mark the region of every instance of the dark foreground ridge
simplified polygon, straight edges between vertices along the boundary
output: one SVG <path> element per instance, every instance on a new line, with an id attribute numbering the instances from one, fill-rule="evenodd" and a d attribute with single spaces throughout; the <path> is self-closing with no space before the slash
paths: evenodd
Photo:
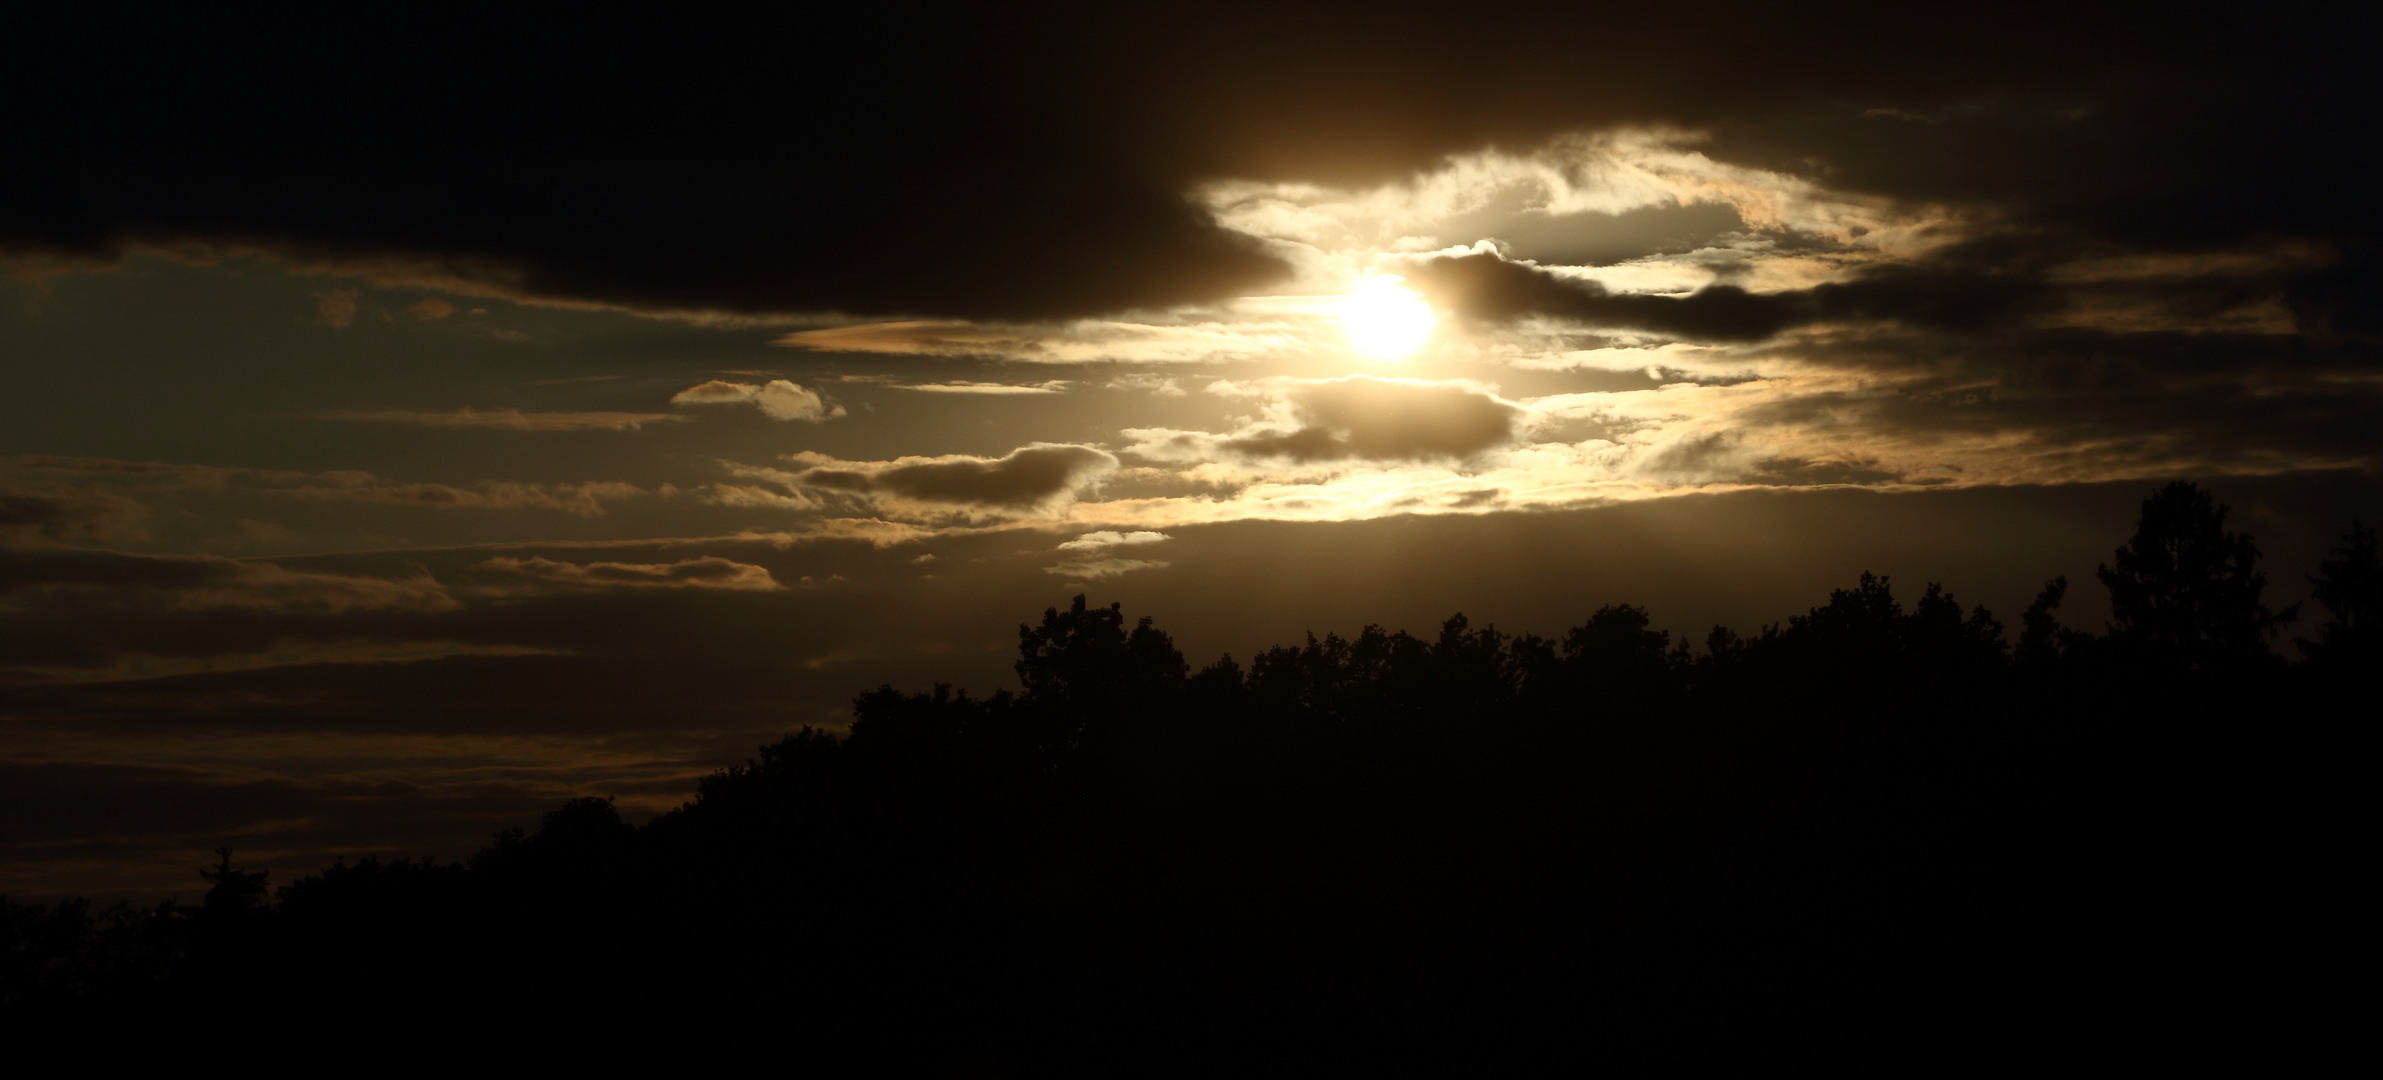
<path id="1" fill-rule="evenodd" d="M 2050 582 L 2007 645 L 2002 624 L 1933 585 L 1907 606 L 1872 575 L 1783 626 L 1675 642 L 1638 607 L 1606 606 L 1556 641 L 1448 620 L 1432 640 L 1370 628 L 1192 670 L 1153 620 L 1076 602 L 1020 629 L 1020 693 L 862 693 L 847 737 L 806 729 L 705 780 L 692 803 L 634 828 L 605 799 L 576 799 L 459 864 L 364 859 L 269 891 L 223 852 L 202 906 L 92 913 L 87 904 L 5 905 L 5 1019 L 18 1032 L 156 1036 L 181 1029 L 260 1048 L 310 1037 L 393 1046 L 492 1033 L 551 1054 L 737 1046 L 833 1074 L 1337 1074 L 1359 1068 L 1492 1075 L 1543 1063 L 1683 1062 L 1711 1054 L 1879 1054 L 1914 1045 L 1942 1063 L 2094 1045 L 2129 1056 L 2314 1053 L 2351 1008 L 2331 987 L 2355 959 L 2347 919 L 2361 843 L 2383 584 L 2374 532 L 2356 524 L 2313 584 L 2326 616 L 2290 664 L 2271 651 L 2291 615 L 2266 608 L 2255 548 L 2199 488 L 2176 483 L 2147 498 L 2139 530 L 2098 573 L 2115 615 L 2102 635 L 2058 626 L 2065 580 Z"/>

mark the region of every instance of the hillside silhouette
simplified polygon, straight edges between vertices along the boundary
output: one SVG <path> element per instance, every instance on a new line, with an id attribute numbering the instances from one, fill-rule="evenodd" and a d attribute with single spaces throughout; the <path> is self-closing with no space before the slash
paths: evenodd
<path id="1" fill-rule="evenodd" d="M 4 1016 L 23 1031 L 241 1031 L 254 1041 L 490 1030 L 558 1054 L 734 1044 L 831 1073 L 997 1075 L 1508 1071 L 1555 1061 L 1677 1063 L 1712 1054 L 1875 1053 L 1906 1042 L 1933 1048 L 1915 1061 L 1980 1061 L 2066 1043 L 2288 1054 L 2336 1012 L 2321 974 L 2344 953 L 2365 733 L 2374 709 L 2383 583 L 2374 531 L 2356 522 L 2317 576 L 2296 663 L 2276 651 L 2297 612 L 2270 608 L 2257 548 L 2205 490 L 2178 482 L 2147 497 L 2137 530 L 2094 575 L 2113 611 L 2100 633 L 2060 624 L 2068 579 L 2051 580 L 2013 628 L 1931 582 L 1915 594 L 1871 573 L 1782 624 L 1675 639 L 1645 609 L 1614 603 L 1553 639 L 1450 619 L 1425 637 L 1373 626 L 1192 666 L 1153 619 L 1076 599 L 1019 628 L 1018 691 L 872 690 L 856 696 L 848 733 L 804 729 L 707 778 L 686 805 L 636 827 L 604 799 L 576 798 L 461 862 L 362 859 L 273 888 L 220 850 L 202 904 L 113 909 L 5 903 Z"/>

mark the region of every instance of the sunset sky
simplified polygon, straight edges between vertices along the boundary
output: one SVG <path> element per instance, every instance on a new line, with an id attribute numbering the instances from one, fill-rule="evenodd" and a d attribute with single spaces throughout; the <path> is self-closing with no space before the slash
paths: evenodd
<path id="1" fill-rule="evenodd" d="M 613 795 L 638 818 L 686 799 L 697 777 L 800 725 L 840 725 L 853 693 L 880 683 L 1008 687 L 1019 622 L 1080 592 L 1157 618 L 1195 662 L 1372 623 L 1426 632 L 1450 614 L 1551 635 L 1607 602 L 1643 603 L 1675 634 L 1779 622 L 1869 569 L 2016 615 L 2046 578 L 2070 576 L 2069 624 L 2097 629 L 2106 610 L 2090 580 L 2157 481 L 2206 482 L 2267 551 L 2272 603 L 2289 604 L 2351 517 L 2383 518 L 2383 360 L 2368 28 L 2283 15 L 2188 27 L 2160 7 L 1644 7 L 1210 6 L 1139 10 L 1052 3 L 994 11 L 797 12 L 738 26 L 579 21 L 585 13 L 327 16 L 319 22 L 40 20 L 0 49 L 11 97 L 0 221 L 0 894 L 195 895 L 204 852 L 227 842 L 286 880 L 344 854 L 457 856 L 573 794 Z"/>

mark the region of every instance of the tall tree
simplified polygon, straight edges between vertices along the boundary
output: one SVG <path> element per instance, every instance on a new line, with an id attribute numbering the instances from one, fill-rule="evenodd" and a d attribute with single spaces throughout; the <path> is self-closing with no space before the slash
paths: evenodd
<path id="1" fill-rule="evenodd" d="M 2163 487 L 2144 500 L 2135 534 L 2115 552 L 2112 564 L 2099 566 L 2096 574 L 2112 595 L 2111 640 L 2150 660 L 2202 670 L 2270 660 L 2267 641 L 2297 614 L 2297 606 L 2272 612 L 2262 599 L 2266 581 L 2257 564 L 2261 554 L 2251 535 L 2227 530 L 2228 509 L 2193 482 L 2177 481 Z"/>
<path id="2" fill-rule="evenodd" d="M 2333 548 L 2311 580 L 2314 597 L 2332 617 L 2320 630 L 2319 640 L 2299 639 L 2298 644 L 2313 663 L 2329 666 L 2354 664 L 2370 660 L 2383 650 L 2383 557 L 2379 557 L 2377 531 L 2354 519 L 2340 546 Z"/>

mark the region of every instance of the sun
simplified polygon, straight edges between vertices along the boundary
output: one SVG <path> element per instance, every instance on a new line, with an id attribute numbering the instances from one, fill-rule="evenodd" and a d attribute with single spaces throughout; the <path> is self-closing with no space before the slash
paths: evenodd
<path id="1" fill-rule="evenodd" d="M 1380 275 L 1364 279 L 1339 307 L 1347 335 L 1358 352 L 1386 360 L 1411 354 L 1423 343 L 1434 326 L 1434 314 L 1424 299 L 1400 285 L 1403 279 L 1394 275 Z"/>

